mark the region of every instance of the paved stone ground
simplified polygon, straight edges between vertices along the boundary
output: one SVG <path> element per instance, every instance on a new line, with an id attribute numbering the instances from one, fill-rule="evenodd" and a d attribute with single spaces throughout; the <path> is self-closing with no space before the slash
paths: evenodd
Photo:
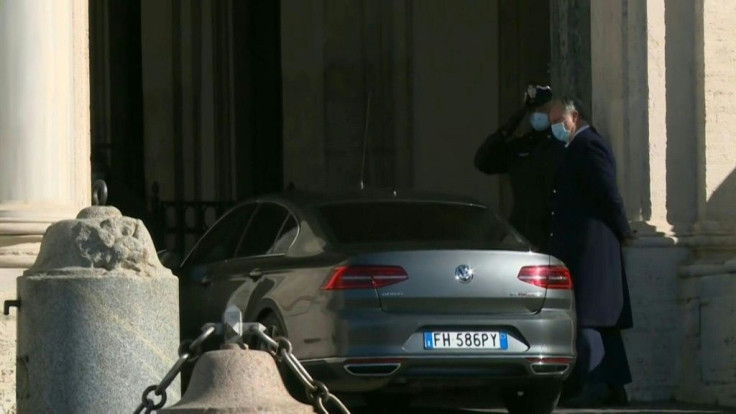
<path id="1" fill-rule="evenodd" d="M 580 414 L 584 413 L 589 414 L 597 413 L 616 414 L 632 413 L 641 414 L 711 414 L 732 413 L 736 412 L 731 409 L 696 406 L 683 404 L 667 403 L 663 403 L 655 404 L 649 403 L 647 404 L 633 404 L 627 408 L 607 409 L 559 409 L 554 412 L 558 414 Z M 507 411 L 503 409 L 492 409 L 484 410 L 476 410 L 454 411 L 458 413 L 506 413 Z"/>
<path id="2" fill-rule="evenodd" d="M 460 414 L 487 413 L 502 414 L 507 413 L 497 398 L 490 394 L 478 394 L 462 397 L 442 392 L 436 394 L 420 397 L 409 410 L 403 409 L 392 409 L 388 407 L 377 410 L 366 408 L 361 399 L 343 396 L 343 400 L 350 407 L 352 414 L 387 414 L 391 413 L 412 414 Z M 578 409 L 570 409 L 560 408 L 555 410 L 555 414 L 717 414 L 736 413 L 736 408 L 698 406 L 684 403 L 672 402 L 653 403 L 649 402 L 633 402 L 629 406 L 620 408 Z M 468 408 L 454 408 L 459 406 Z"/>
<path id="3" fill-rule="evenodd" d="M 637 404 L 635 403 L 625 408 L 605 409 L 559 409 L 555 410 L 555 414 L 715 414 L 736 413 L 734 409 L 711 407 L 696 406 L 678 403 L 643 403 Z M 381 410 L 381 414 L 386 413 L 427 414 L 461 414 L 484 413 L 495 413 L 499 414 L 508 413 L 504 408 L 477 408 L 463 409 L 437 408 L 429 406 L 421 406 L 417 405 L 408 410 Z M 359 406 L 350 406 L 352 414 L 379 414 L 378 412 Z"/>

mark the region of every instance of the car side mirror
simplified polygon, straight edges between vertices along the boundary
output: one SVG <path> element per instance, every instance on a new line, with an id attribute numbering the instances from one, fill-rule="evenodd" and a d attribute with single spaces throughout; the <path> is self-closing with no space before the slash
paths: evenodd
<path id="1" fill-rule="evenodd" d="M 181 261 L 181 257 L 178 253 L 164 249 L 157 252 L 158 257 L 162 265 L 167 268 L 172 269 L 179 267 Z"/>

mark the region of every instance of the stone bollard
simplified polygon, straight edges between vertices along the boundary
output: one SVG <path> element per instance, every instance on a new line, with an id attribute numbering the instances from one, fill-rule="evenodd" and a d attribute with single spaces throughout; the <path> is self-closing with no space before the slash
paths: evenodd
<path id="1" fill-rule="evenodd" d="M 293 399 L 284 386 L 274 360 L 270 354 L 264 351 L 243 350 L 232 344 L 233 348 L 208 352 L 202 355 L 195 365 L 189 385 L 180 402 L 172 407 L 161 409 L 160 414 L 244 414 L 248 413 L 269 414 L 303 414 L 314 413 L 314 409 Z"/>
<path id="2" fill-rule="evenodd" d="M 179 340 L 178 282 L 171 272 L 159 263 L 151 237 L 141 221 L 124 216 L 114 207 L 90 207 L 82 210 L 75 220 L 64 220 L 50 226 L 46 232 L 35 264 L 18 279 L 18 314 L 17 405 L 19 413 L 132 413 L 141 401 L 141 394 L 146 387 L 159 382 L 177 359 Z M 168 400 L 173 403 L 180 397 L 178 380 L 168 388 Z"/>

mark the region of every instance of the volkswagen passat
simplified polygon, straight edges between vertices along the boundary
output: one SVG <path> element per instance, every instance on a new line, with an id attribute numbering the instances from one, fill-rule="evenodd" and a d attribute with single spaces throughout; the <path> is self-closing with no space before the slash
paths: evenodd
<path id="1" fill-rule="evenodd" d="M 390 397 L 393 403 L 408 402 L 411 394 L 435 387 L 486 387 L 498 389 L 511 413 L 550 413 L 560 395 L 561 381 L 569 374 L 574 362 L 574 306 L 569 272 L 558 259 L 532 251 L 528 243 L 484 205 L 465 198 L 419 194 L 362 192 L 343 196 L 294 193 L 262 197 L 240 204 L 219 219 L 195 246 L 176 273 L 181 279 L 182 337 L 194 337 L 204 322 L 218 321 L 226 307 L 233 304 L 242 310 L 245 320 L 263 322 L 271 334 L 289 337 L 295 353 L 315 378 L 324 381 L 332 391 L 361 393 L 375 405 Z"/>

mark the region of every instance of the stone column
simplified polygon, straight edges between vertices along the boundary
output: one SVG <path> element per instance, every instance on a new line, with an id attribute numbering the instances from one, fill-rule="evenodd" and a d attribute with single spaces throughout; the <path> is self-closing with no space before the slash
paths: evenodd
<path id="1" fill-rule="evenodd" d="M 626 204 L 628 216 L 639 233 L 669 232 L 667 221 L 667 184 L 666 180 L 667 136 L 665 66 L 665 26 L 664 1 L 629 0 L 621 2 L 591 2 L 592 119 L 597 129 L 610 140 L 617 159 L 619 187 Z"/>
<path id="2" fill-rule="evenodd" d="M 625 331 L 624 336 L 634 381 L 627 389 L 632 398 L 643 400 L 663 400 L 672 398 L 677 386 L 679 365 L 671 363 L 679 359 L 682 334 L 678 301 L 679 286 L 677 276 L 678 265 L 688 258 L 689 250 L 676 244 L 668 218 L 669 193 L 667 161 L 672 149 L 668 145 L 667 86 L 665 0 L 626 0 L 619 2 L 590 2 L 591 92 L 592 122 L 600 133 L 610 140 L 617 161 L 618 185 L 625 202 L 632 228 L 638 231 L 640 238 L 633 246 L 624 249 L 624 258 L 630 291 L 635 324 L 633 329 Z"/>
<path id="3" fill-rule="evenodd" d="M 592 123 L 611 143 L 617 158 L 619 187 L 626 203 L 628 215 L 638 230 L 650 232 L 667 231 L 666 156 L 667 149 L 664 20 L 664 1 L 629 0 L 620 2 L 582 2 L 578 0 L 551 1 L 552 87 L 559 94 L 576 96 L 586 103 Z"/>
<path id="4" fill-rule="evenodd" d="M 0 0 L 0 297 L 0 301 L 14 298 L 16 277 L 34 262 L 44 232 L 51 223 L 63 218 L 70 218 L 90 200 L 90 160 L 88 25 L 88 0 L 62 0 L 47 2 Z M 16 318 L 13 310 L 10 316 L 0 317 L 0 412 L 11 408 L 15 400 L 15 364 Z"/>
<path id="5" fill-rule="evenodd" d="M 88 6 L 87 0 L 68 0 L 49 2 L 21 2 L 10 0 L 0 0 L 0 136 L 0 250 L 0 268 L 26 268 L 34 262 L 43 233 L 48 226 L 59 219 L 71 217 L 90 200 L 90 171 L 89 150 L 90 140 L 89 109 Z"/>

